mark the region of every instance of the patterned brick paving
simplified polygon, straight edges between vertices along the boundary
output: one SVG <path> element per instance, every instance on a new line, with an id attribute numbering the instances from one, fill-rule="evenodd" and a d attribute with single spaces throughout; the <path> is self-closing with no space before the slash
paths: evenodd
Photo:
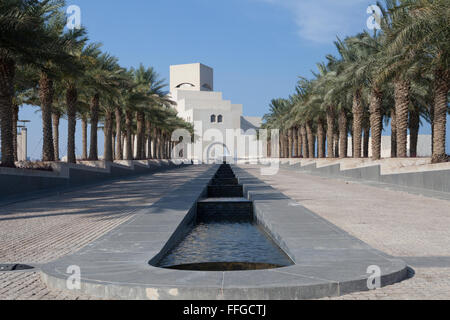
<path id="1" fill-rule="evenodd" d="M 205 167 L 190 167 L 153 175 L 137 177 L 82 190 L 31 201 L 8 205 L 0 208 L 0 263 L 40 264 L 49 262 L 76 251 L 128 220 L 140 209 L 150 205 L 169 192 L 173 192 L 194 177 L 205 171 Z M 90 299 L 86 296 L 75 296 L 67 292 L 49 290 L 40 279 L 39 272 L 0 272 L 0 299 Z"/>
<path id="2" fill-rule="evenodd" d="M 405 193 L 385 190 L 354 183 L 289 172 L 281 170 L 278 175 L 259 177 L 318 214 L 374 247 L 392 255 L 410 258 L 413 271 L 409 279 L 397 284 L 373 291 L 356 293 L 333 299 L 450 299 L 450 217 L 449 202 Z M 23 263 L 36 264 L 48 262 L 76 251 L 129 219 L 141 208 L 149 205 L 168 192 L 187 182 L 190 178 L 205 170 L 200 166 L 151 176 L 134 178 L 97 187 L 47 198 L 5 206 L 0 209 L 0 263 Z M 89 296 L 71 295 L 68 291 L 51 290 L 45 286 L 37 272 L 0 273 L 0 299 L 59 299 L 93 299 Z M 256 167 L 245 166 L 251 173 L 260 176 Z"/>

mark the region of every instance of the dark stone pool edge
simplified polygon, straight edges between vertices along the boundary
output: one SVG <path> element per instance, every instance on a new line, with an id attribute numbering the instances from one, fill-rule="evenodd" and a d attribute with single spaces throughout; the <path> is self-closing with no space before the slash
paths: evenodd
<path id="1" fill-rule="evenodd" d="M 200 300 L 205 299 L 308 299 L 342 295 L 351 292 L 367 290 L 367 280 L 368 276 L 362 268 L 368 263 L 382 266 L 381 282 L 383 286 L 398 282 L 407 278 L 407 265 L 402 261 L 385 255 L 369 247 L 301 206 L 291 206 L 293 201 L 249 174 L 245 170 L 234 166 L 235 173 L 244 187 L 245 193 L 254 203 L 256 217 L 280 247 L 285 250 L 298 265 L 279 269 L 269 270 L 226 272 L 192 272 L 173 270 L 164 270 L 147 265 L 152 254 L 130 254 L 128 259 L 121 256 L 127 250 L 117 253 L 108 252 L 108 261 L 95 261 L 95 256 L 116 234 L 123 235 L 132 226 L 139 227 L 144 220 L 135 219 L 91 244 L 80 252 L 43 266 L 41 276 L 44 282 L 51 288 L 67 290 L 66 283 L 68 276 L 64 270 L 68 265 L 81 264 L 82 280 L 80 292 L 101 298 L 126 299 Z M 279 222 L 287 218 L 291 219 L 293 213 L 311 224 L 311 240 L 316 232 L 337 232 L 337 237 L 329 242 L 343 241 L 362 248 L 354 255 L 352 249 L 342 248 L 342 254 L 348 255 L 348 259 L 337 256 L 338 261 L 333 261 L 333 251 L 323 251 L 324 257 L 317 256 L 315 250 L 295 248 L 291 236 L 284 237 Z M 175 209 L 170 200 L 161 202 L 167 211 L 176 213 L 176 225 L 172 234 L 167 238 L 159 237 L 161 241 L 154 248 L 152 261 L 158 260 L 156 256 L 161 256 L 185 230 L 183 226 L 193 206 L 193 200 L 198 199 L 204 192 L 209 179 L 205 179 L 187 187 L 191 192 L 180 200 Z M 286 213 L 278 218 L 268 212 L 274 210 Z M 312 262 L 305 264 L 304 258 L 309 256 Z M 207 171 L 212 179 L 214 169 Z M 146 213 L 142 213 L 141 218 L 146 219 Z M 290 225 L 302 222 L 290 221 Z M 331 261 L 325 258 L 331 254 Z"/>

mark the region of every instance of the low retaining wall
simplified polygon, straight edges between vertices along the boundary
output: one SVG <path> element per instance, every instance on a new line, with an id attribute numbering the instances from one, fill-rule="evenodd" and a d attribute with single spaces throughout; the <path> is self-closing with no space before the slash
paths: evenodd
<path id="1" fill-rule="evenodd" d="M 13 168 L 0 168 L 0 200 L 6 200 L 15 197 L 19 197 L 34 193 L 55 190 L 60 190 L 71 187 L 77 187 L 98 182 L 141 174 L 154 173 L 174 168 L 191 164 L 191 161 L 183 161 L 182 164 L 176 164 L 172 161 L 168 160 L 148 160 L 144 161 L 120 161 L 112 163 L 101 161 L 82 161 L 77 164 L 57 163 L 50 163 L 54 171 L 44 171 Z"/>
<path id="2" fill-rule="evenodd" d="M 378 182 L 405 187 L 442 192 L 446 193 L 450 193 L 450 169 L 445 168 L 446 165 L 442 166 L 437 165 L 433 168 L 431 164 L 424 170 L 419 167 L 414 167 L 411 172 L 387 173 L 382 173 L 382 164 L 372 164 L 368 163 L 361 167 L 347 168 L 341 163 L 332 163 L 318 167 L 318 162 L 306 162 L 303 166 L 301 162 L 293 163 L 281 160 L 280 164 L 280 168 L 302 171 L 308 173 L 328 177 L 345 177 L 354 179 Z M 400 167 L 399 171 L 407 169 L 407 167 Z"/>

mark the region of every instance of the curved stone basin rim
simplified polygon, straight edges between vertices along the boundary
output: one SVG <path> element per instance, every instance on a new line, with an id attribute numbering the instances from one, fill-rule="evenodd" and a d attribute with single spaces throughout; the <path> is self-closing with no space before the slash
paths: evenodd
<path id="1" fill-rule="evenodd" d="M 147 265 L 149 253 L 157 257 L 173 239 L 173 234 L 180 226 L 187 223 L 192 216 L 192 204 L 204 196 L 205 189 L 219 166 L 198 166 L 195 177 L 177 190 L 147 208 L 143 209 L 132 219 L 74 254 L 42 266 L 42 279 L 50 287 L 66 290 L 67 266 L 78 265 L 81 270 L 81 292 L 97 297 L 119 299 L 239 299 L 306 299 L 336 296 L 356 291 L 367 290 L 367 266 L 378 265 L 381 270 L 381 285 L 388 285 L 405 279 L 407 275 L 406 263 L 372 248 L 301 206 L 239 167 L 233 166 L 234 171 L 244 189 L 245 196 L 254 202 L 255 215 L 260 223 L 264 225 L 277 243 L 294 260 L 295 265 L 279 269 L 227 272 L 184 271 L 157 268 Z"/>

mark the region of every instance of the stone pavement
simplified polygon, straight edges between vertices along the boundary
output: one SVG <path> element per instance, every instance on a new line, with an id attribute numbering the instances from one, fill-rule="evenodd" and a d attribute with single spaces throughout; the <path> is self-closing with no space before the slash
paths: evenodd
<path id="1" fill-rule="evenodd" d="M 40 199 L 0 207 L 0 263 L 16 263 L 37 265 L 49 262 L 77 251 L 86 245 L 130 219 L 140 209 L 151 205 L 163 196 L 194 178 L 207 170 L 207 166 L 191 166 L 152 175 L 141 176 Z M 86 296 L 74 296 L 69 293 L 56 290 L 49 290 L 41 281 L 38 272 L 0 272 L 0 299 L 90 299 Z"/>
<path id="2" fill-rule="evenodd" d="M 276 176 L 261 176 L 258 166 L 242 165 L 246 170 L 324 218 L 375 248 L 393 256 L 400 257 L 412 267 L 409 280 L 373 291 L 356 293 L 333 299 L 450 299 L 450 201 L 436 199 L 395 191 L 378 188 L 354 182 L 324 178 L 281 169 Z"/>
<path id="3" fill-rule="evenodd" d="M 410 264 L 413 269 L 410 279 L 397 284 L 369 292 L 356 293 L 334 299 L 450 299 L 450 202 L 372 187 L 357 183 L 330 179 L 282 170 L 278 175 L 261 177 L 257 166 L 241 166 L 316 213 L 372 246 L 389 254 L 400 257 Z M 204 171 L 204 167 L 195 166 L 154 175 L 136 177 L 83 190 L 6 206 L 0 208 L 0 263 L 20 263 L 39 264 L 49 262 L 76 251 L 134 216 L 135 211 L 156 201 L 166 194 Z M 41 281 L 38 273 L 33 272 L 0 273 L 0 299 L 90 299 L 90 296 L 76 296 L 66 292 L 48 289 Z"/>

